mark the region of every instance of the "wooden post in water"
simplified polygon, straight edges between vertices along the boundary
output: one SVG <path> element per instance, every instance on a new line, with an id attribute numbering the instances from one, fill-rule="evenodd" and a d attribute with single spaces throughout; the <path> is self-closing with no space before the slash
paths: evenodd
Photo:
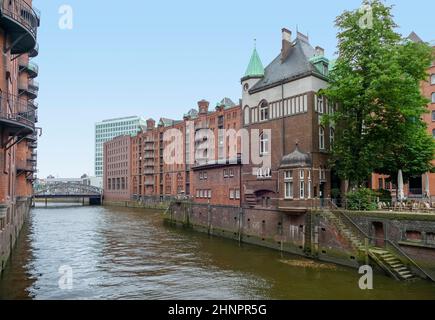
<path id="1" fill-rule="evenodd" d="M 48 199 L 49 198 L 45 197 L 45 207 L 48 207 Z"/>

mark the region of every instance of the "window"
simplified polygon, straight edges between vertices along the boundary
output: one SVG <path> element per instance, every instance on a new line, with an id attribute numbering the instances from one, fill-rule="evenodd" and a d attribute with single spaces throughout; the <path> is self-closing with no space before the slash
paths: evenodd
<path id="1" fill-rule="evenodd" d="M 311 197 L 312 182 L 311 179 L 311 171 L 308 171 L 308 177 L 307 192 L 307 198 L 310 199 Z"/>
<path id="2" fill-rule="evenodd" d="M 433 137 L 435 140 L 435 129 L 433 129 L 432 132 Z"/>
<path id="3" fill-rule="evenodd" d="M 230 189 L 230 198 L 231 200 L 235 199 L 235 190 L 234 189 Z"/>
<path id="4" fill-rule="evenodd" d="M 228 173 L 227 169 L 224 169 L 223 172 L 224 178 L 228 178 Z"/>
<path id="5" fill-rule="evenodd" d="M 330 147 L 332 148 L 334 144 L 335 138 L 335 130 L 334 128 L 330 128 Z"/>
<path id="6" fill-rule="evenodd" d="M 200 193 L 199 190 L 196 190 L 196 198 L 199 198 L 200 197 Z"/>
<path id="7" fill-rule="evenodd" d="M 285 171 L 284 176 L 285 198 L 288 199 L 293 199 L 293 171 L 289 170 L 291 171 Z"/>
<path id="8" fill-rule="evenodd" d="M 229 175 L 230 177 L 234 177 L 234 169 L 229 169 Z"/>
<path id="9" fill-rule="evenodd" d="M 202 180 L 203 180 L 203 174 L 204 173 L 200 172 L 199 179 Z"/>
<path id="10" fill-rule="evenodd" d="M 260 121 L 265 121 L 269 120 L 269 106 L 267 102 L 265 101 L 263 101 L 260 106 Z"/>
<path id="11" fill-rule="evenodd" d="M 300 199 L 304 199 L 305 197 L 305 183 L 304 181 L 300 181 Z"/>
<path id="12" fill-rule="evenodd" d="M 293 171 L 289 170 L 290 171 L 285 171 L 284 178 L 286 180 L 293 180 Z"/>
<path id="13" fill-rule="evenodd" d="M 263 132 L 260 136 L 260 156 L 267 155 L 269 152 L 269 138 L 267 134 Z"/>
<path id="14" fill-rule="evenodd" d="M 324 150 L 325 148 L 325 132 L 323 127 L 319 127 L 319 148 L 320 150 Z"/>
<path id="15" fill-rule="evenodd" d="M 207 172 L 203 172 L 203 179 L 206 180 L 208 179 Z"/>
<path id="16" fill-rule="evenodd" d="M 318 113 L 323 114 L 324 112 L 324 98 L 321 96 L 320 95 L 317 99 L 317 101 Z"/>
<path id="17" fill-rule="evenodd" d="M 432 100 L 431 98 L 433 104 L 434 102 L 435 104 L 435 93 L 432 93 Z"/>
<path id="18" fill-rule="evenodd" d="M 431 77 L 431 82 L 430 80 L 431 85 L 435 85 L 435 74 L 432 74 Z"/>
<path id="19" fill-rule="evenodd" d="M 240 198 L 240 189 L 235 189 L 235 197 L 238 201 Z"/>
<path id="20" fill-rule="evenodd" d="M 435 111 L 432 111 L 432 122 L 435 122 Z"/>
<path id="21" fill-rule="evenodd" d="M 250 123 L 250 110 L 249 106 L 245 106 L 244 113 L 244 124 L 247 125 Z"/>
<path id="22" fill-rule="evenodd" d="M 300 195 L 300 199 L 304 199 L 305 197 L 305 172 L 304 170 L 300 170 L 299 172 L 300 184 L 299 189 Z"/>

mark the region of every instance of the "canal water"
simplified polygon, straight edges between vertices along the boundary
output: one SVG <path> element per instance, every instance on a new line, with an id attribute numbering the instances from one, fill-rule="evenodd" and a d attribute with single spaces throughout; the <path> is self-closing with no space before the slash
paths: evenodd
<path id="1" fill-rule="evenodd" d="M 374 275 L 374 290 L 364 291 L 359 289 L 358 282 L 360 276 L 356 270 L 323 263 L 317 263 L 297 257 L 250 245 L 239 245 L 235 242 L 162 225 L 162 213 L 133 209 L 98 207 L 53 207 L 32 209 L 30 219 L 22 231 L 19 242 L 9 263 L 0 280 L 0 299 L 435 299 L 435 285 L 424 281 L 403 284 L 382 275 Z"/>

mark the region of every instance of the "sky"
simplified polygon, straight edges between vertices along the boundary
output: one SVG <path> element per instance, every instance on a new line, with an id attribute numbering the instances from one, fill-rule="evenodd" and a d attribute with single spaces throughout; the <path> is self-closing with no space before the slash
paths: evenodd
<path id="1" fill-rule="evenodd" d="M 206 99 L 213 105 L 224 97 L 228 97 L 237 102 L 241 96 L 240 79 L 246 70 L 256 39 L 257 49 L 264 65 L 268 64 L 279 54 L 281 46 L 281 31 L 283 27 L 309 34 L 311 45 L 325 48 L 327 57 L 333 57 L 336 50 L 336 29 L 334 25 L 335 17 L 344 11 L 359 8 L 361 0 L 297 1 L 286 0 L 250 1 L 221 0 L 217 1 L 155 1 L 133 0 L 115 1 L 91 0 L 34 0 L 34 4 L 43 14 L 38 36 L 40 51 L 39 56 L 33 60 L 39 64 L 39 125 L 43 130 L 38 149 L 38 176 L 44 178 L 51 174 L 57 177 L 80 177 L 83 173 L 94 175 L 94 124 L 104 119 L 134 115 L 157 119 L 164 117 L 178 119 L 191 108 L 196 108 L 199 100 Z M 425 41 L 435 40 L 435 2 L 431 0 L 395 0 L 386 2 L 395 6 L 393 12 L 401 34 L 407 35 L 413 30 Z M 62 15 L 58 12 L 62 5 L 69 5 L 73 11 L 73 29 L 63 29 L 58 26 Z"/>

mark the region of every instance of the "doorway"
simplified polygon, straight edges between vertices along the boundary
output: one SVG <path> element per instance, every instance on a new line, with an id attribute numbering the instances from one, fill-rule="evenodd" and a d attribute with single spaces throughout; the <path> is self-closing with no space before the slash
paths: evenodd
<path id="1" fill-rule="evenodd" d="M 384 226 L 382 222 L 373 222 L 372 226 L 373 232 L 375 238 L 374 242 L 375 246 L 383 248 L 384 246 L 385 248 L 385 233 Z"/>

